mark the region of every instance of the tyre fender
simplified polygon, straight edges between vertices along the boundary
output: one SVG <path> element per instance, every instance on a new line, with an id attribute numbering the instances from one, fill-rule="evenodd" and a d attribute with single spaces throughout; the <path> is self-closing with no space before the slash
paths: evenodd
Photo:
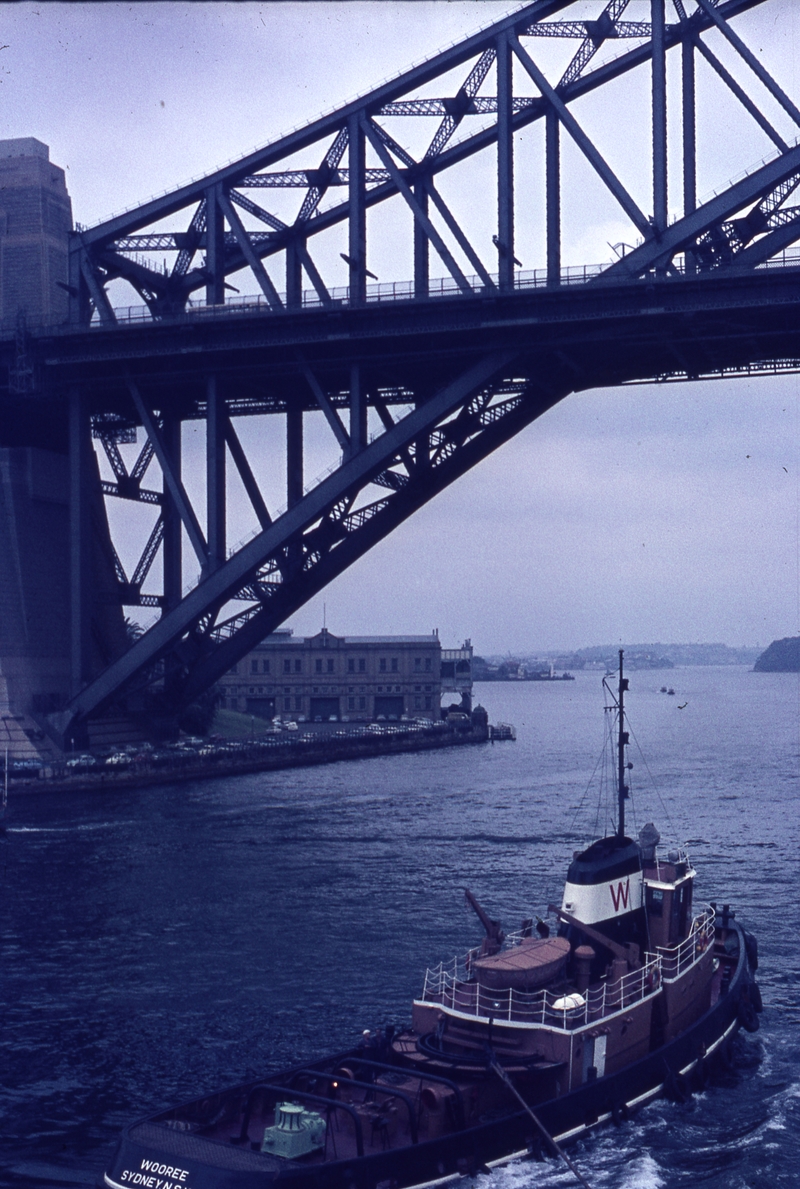
<path id="1" fill-rule="evenodd" d="M 738 1014 L 739 1023 L 746 1032 L 753 1033 L 758 1031 L 760 1024 L 755 1006 L 749 999 L 742 998 L 739 1003 Z"/>
<path id="2" fill-rule="evenodd" d="M 751 969 L 754 973 L 758 968 L 758 947 L 757 938 L 751 933 L 744 931 L 745 947 L 748 963 Z"/>

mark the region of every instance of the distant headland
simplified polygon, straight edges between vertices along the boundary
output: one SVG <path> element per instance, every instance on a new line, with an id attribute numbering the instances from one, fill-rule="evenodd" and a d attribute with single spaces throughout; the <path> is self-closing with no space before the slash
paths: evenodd
<path id="1" fill-rule="evenodd" d="M 756 660 L 754 664 L 754 671 L 765 672 L 800 672 L 800 636 L 794 636 L 773 641 L 769 646 Z"/>

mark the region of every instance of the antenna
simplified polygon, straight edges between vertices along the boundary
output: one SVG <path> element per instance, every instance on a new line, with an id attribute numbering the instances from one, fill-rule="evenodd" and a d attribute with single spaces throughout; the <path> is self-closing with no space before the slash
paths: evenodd
<path id="1" fill-rule="evenodd" d="M 624 652 L 620 648 L 619 653 L 618 727 L 618 837 L 623 840 L 625 836 L 625 802 L 629 792 L 628 787 L 625 783 L 625 747 L 629 741 L 629 735 L 624 729 L 624 694 L 628 687 L 628 680 L 623 677 L 623 658 Z"/>

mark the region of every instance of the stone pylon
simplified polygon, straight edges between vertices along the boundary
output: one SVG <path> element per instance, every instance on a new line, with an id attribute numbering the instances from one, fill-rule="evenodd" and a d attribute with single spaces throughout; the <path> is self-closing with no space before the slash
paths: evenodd
<path id="1" fill-rule="evenodd" d="M 115 599 L 116 579 L 97 462 L 89 440 L 89 416 L 78 451 L 65 431 L 63 443 L 49 430 L 46 449 L 36 439 L 35 418 L 26 426 L 5 425 L 5 440 L 0 439 L 0 757 L 7 747 L 13 757 L 57 758 L 58 750 L 46 733 L 47 719 L 64 705 L 81 679 L 99 671 L 127 646 L 121 605 Z M 0 141 L 0 317 L 6 332 L 17 335 L 17 368 L 9 376 L 9 387 L 22 399 L 35 400 L 37 379 L 25 356 L 25 327 L 63 323 L 68 313 L 67 274 L 68 240 L 73 224 L 63 170 L 50 163 L 48 147 L 33 138 Z M 75 524 L 81 525 L 83 582 L 75 583 Z M 83 625 L 81 664 L 76 665 L 75 618 Z M 79 616 L 73 606 L 75 589 L 83 591 Z M 75 481 L 76 454 L 80 460 L 80 479 Z M 82 509 L 76 522 L 75 501 Z"/>

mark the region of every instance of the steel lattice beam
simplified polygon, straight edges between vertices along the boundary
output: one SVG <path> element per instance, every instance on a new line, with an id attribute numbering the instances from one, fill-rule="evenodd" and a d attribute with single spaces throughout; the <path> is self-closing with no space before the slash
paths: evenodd
<path id="1" fill-rule="evenodd" d="M 780 119 L 800 123 L 800 111 L 731 27 L 733 19 L 764 0 L 650 0 L 647 22 L 624 20 L 629 0 L 598 0 L 593 20 L 570 0 L 537 0 L 313 123 L 191 184 L 73 237 L 70 268 L 71 324 L 26 347 L 53 407 L 70 390 L 73 409 L 87 410 L 114 477 L 102 483 L 104 494 L 156 506 L 150 536 L 129 582 L 116 552 L 110 562 L 122 596 L 133 605 L 162 607 L 163 616 L 124 656 L 77 693 L 67 713 L 78 722 L 156 682 L 163 703 L 178 709 L 228 670 L 251 646 L 437 492 L 569 392 L 593 386 L 787 368 L 800 356 L 795 314 L 800 308 L 800 268 L 768 272 L 800 237 L 800 207 L 789 205 L 800 180 L 800 148 L 779 122 L 768 120 L 749 84 L 750 76 L 781 108 Z M 639 242 L 621 258 L 578 279 L 562 270 L 561 143 L 568 136 L 621 208 Z M 740 113 L 767 137 L 776 153 L 709 201 L 697 205 L 696 64 L 715 73 Z M 639 69 L 651 91 L 652 182 L 646 201 L 576 118 L 576 103 Z M 515 173 L 520 135 L 543 123 L 546 267 L 527 284 L 515 254 L 520 222 L 536 204 Z M 231 417 L 280 414 L 286 419 L 286 512 L 272 515 Z M 370 270 L 370 212 L 392 200 L 409 235 L 414 276 L 388 292 Z M 469 233 L 442 178 L 488 150 L 494 187 L 491 225 Z M 683 214 L 669 223 L 667 62 L 670 50 L 680 53 Z M 206 423 L 206 507 L 193 507 L 181 477 L 180 427 L 192 418 Z M 303 476 L 303 422 L 311 414 L 324 417 L 342 462 L 309 490 Z M 226 459 L 229 454 L 260 527 L 249 542 L 226 557 Z M 535 56 L 539 39 L 571 39 L 566 68 L 551 79 Z M 147 309 L 124 323 L 108 301 L 107 285 L 127 281 Z M 197 586 L 181 598 L 181 535 L 185 530 L 202 573 Z M 261 299 L 225 302 L 232 274 L 247 268 Z M 165 593 L 143 595 L 140 588 L 160 551 Z M 139 425 L 146 442 L 133 467 L 125 464 L 124 445 Z M 712 48 L 723 40 L 750 74 L 733 73 Z M 410 151 L 403 130 L 407 118 L 432 121 Z M 34 414 L 10 384 L 13 411 L 27 425 Z M 163 479 L 145 491 L 141 482 L 154 459 Z M 171 268 L 150 268 L 146 254 L 169 253 Z M 302 190 L 289 215 L 290 199 L 266 191 Z M 438 258 L 449 277 L 431 277 L 430 262 Z M 330 230 L 336 250 L 316 252 Z M 80 417 L 70 422 L 75 457 Z"/>

